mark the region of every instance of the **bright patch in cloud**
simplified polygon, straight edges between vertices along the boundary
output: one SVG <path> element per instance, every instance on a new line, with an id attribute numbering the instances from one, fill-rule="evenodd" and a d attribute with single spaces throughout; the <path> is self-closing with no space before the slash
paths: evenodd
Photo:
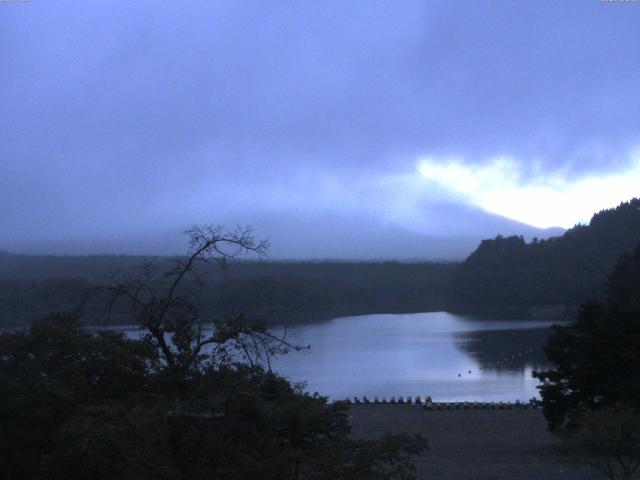
<path id="1" fill-rule="evenodd" d="M 579 222 L 588 222 L 594 212 L 611 207 L 640 195 L 640 149 L 631 153 L 628 167 L 623 171 L 586 175 L 574 179 L 562 174 L 529 173 L 524 171 L 521 164 L 511 157 L 497 157 L 481 165 L 468 164 L 459 159 L 423 158 L 419 161 L 418 169 L 422 177 L 432 186 L 436 186 L 454 196 L 493 213 L 541 228 L 557 226 L 570 227 Z"/>

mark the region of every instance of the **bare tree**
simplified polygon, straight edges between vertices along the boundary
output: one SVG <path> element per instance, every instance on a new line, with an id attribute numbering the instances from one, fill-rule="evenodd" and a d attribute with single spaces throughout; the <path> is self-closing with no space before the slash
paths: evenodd
<path id="1" fill-rule="evenodd" d="M 204 284 L 201 277 L 202 265 L 217 264 L 224 266 L 229 260 L 245 254 L 265 256 L 269 242 L 255 240 L 251 228 L 238 228 L 230 231 L 219 225 L 195 226 L 188 229 L 185 233 L 189 238 L 189 249 L 186 256 L 167 259 L 154 259 L 133 272 L 120 272 L 114 275 L 104 289 L 110 294 L 109 311 L 113 311 L 115 306 L 125 306 L 129 316 L 146 331 L 149 339 L 158 348 L 162 359 L 160 367 L 183 372 L 199 367 L 205 361 L 216 363 L 232 362 L 240 357 L 252 366 L 264 359 L 270 371 L 270 357 L 274 354 L 303 348 L 286 341 L 286 329 L 281 335 L 275 335 L 264 327 L 250 322 L 242 315 L 228 316 L 224 318 L 202 319 L 196 302 L 189 299 L 184 287 L 189 280 L 194 280 L 199 287 Z"/>

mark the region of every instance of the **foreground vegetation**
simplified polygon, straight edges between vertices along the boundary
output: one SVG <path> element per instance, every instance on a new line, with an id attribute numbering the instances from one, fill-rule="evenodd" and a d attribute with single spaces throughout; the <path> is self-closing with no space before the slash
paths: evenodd
<path id="1" fill-rule="evenodd" d="M 633 252 L 622 256 L 618 261 L 609 279 L 607 299 L 603 302 L 583 304 L 576 323 L 570 326 L 556 326 L 544 351 L 555 368 L 533 374 L 542 382 L 540 390 L 543 400 L 543 409 L 550 429 L 565 439 L 570 450 L 611 479 L 631 479 L 640 469 L 640 341 L 640 244 Z"/>
<path id="2" fill-rule="evenodd" d="M 427 445 L 421 438 L 404 435 L 388 435 L 376 440 L 354 440 L 350 438 L 345 404 L 327 404 L 325 397 L 307 395 L 300 386 L 294 386 L 260 367 L 234 363 L 224 359 L 223 351 L 183 370 L 169 367 L 148 340 L 130 340 L 111 332 L 88 334 L 73 319 L 53 316 L 35 323 L 28 332 L 0 335 L 0 425 L 0 469 L 6 479 L 204 479 L 217 478 L 240 479 L 283 479 L 360 479 L 413 478 L 412 456 L 421 453 Z"/>
<path id="3" fill-rule="evenodd" d="M 98 292 L 101 299 L 108 298 L 110 307 L 129 314 L 147 333 L 137 340 L 112 332 L 89 333 L 81 328 L 76 317 L 53 314 L 32 324 L 29 330 L 0 334 L 0 471 L 9 479 L 205 479 L 216 478 L 241 479 L 412 479 L 415 471 L 410 458 L 425 451 L 426 443 L 420 436 L 388 435 L 372 440 L 352 440 L 344 403 L 328 404 L 326 398 L 305 393 L 302 385 L 292 385 L 269 370 L 269 357 L 299 347 L 238 315 L 213 320 L 214 328 L 205 334 L 201 313 L 182 288 L 188 278 L 197 276 L 197 266 L 228 258 L 243 250 L 261 254 L 264 248 L 245 231 L 227 233 L 220 229 L 196 227 L 190 230 L 191 248 L 189 255 L 164 265 L 145 265 L 141 270 L 116 276 Z"/>

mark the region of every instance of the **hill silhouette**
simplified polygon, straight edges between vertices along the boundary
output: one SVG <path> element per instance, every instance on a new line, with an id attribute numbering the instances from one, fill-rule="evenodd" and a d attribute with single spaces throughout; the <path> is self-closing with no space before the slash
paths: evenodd
<path id="1" fill-rule="evenodd" d="M 640 199 L 635 198 L 616 207 L 595 213 L 588 225 L 578 225 L 568 230 L 561 236 L 543 240 L 534 239 L 527 243 L 522 236 L 498 236 L 494 239 L 482 241 L 476 250 L 454 270 L 449 288 L 448 304 L 455 308 L 466 309 L 530 309 L 537 306 L 551 306 L 574 307 L 586 301 L 601 299 L 605 294 L 607 278 L 619 257 L 629 252 L 640 243 Z"/>

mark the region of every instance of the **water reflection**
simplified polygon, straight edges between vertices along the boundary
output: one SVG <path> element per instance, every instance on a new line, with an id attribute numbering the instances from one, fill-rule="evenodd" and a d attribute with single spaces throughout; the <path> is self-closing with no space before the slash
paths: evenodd
<path id="1" fill-rule="evenodd" d="M 546 367 L 542 348 L 549 333 L 550 321 L 499 320 L 456 315 L 445 312 L 430 313 L 369 315 L 338 318 L 325 322 L 296 326 L 290 330 L 288 340 L 312 347 L 309 351 L 291 353 L 273 360 L 272 364 L 275 370 L 294 382 L 307 382 L 307 390 L 338 399 L 356 396 L 378 397 L 403 396 L 431 396 L 434 401 L 525 401 L 538 396 L 536 380 L 531 377 L 531 371 Z M 129 337 L 139 337 L 141 333 L 136 327 L 106 327 L 124 331 Z"/>
<path id="2" fill-rule="evenodd" d="M 509 371 L 515 372 L 527 369 L 539 370 L 548 366 L 544 352 L 543 347 L 551 331 L 549 327 L 537 328 L 513 330 L 500 330 L 459 332 L 455 334 L 455 341 L 458 348 L 475 359 L 481 368 L 486 370 Z"/>
<path id="3" fill-rule="evenodd" d="M 379 397 L 429 395 L 436 401 L 501 401 L 526 400 L 538 396 L 536 380 L 531 377 L 531 372 L 544 366 L 542 347 L 548 334 L 549 321 L 497 320 L 454 315 L 444 312 L 394 315 L 371 315 L 338 318 L 329 322 L 295 327 L 294 340 L 312 347 L 309 352 L 288 354 L 274 362 L 276 370 L 293 381 L 308 381 L 308 391 L 316 391 L 336 399 L 357 396 Z"/>

